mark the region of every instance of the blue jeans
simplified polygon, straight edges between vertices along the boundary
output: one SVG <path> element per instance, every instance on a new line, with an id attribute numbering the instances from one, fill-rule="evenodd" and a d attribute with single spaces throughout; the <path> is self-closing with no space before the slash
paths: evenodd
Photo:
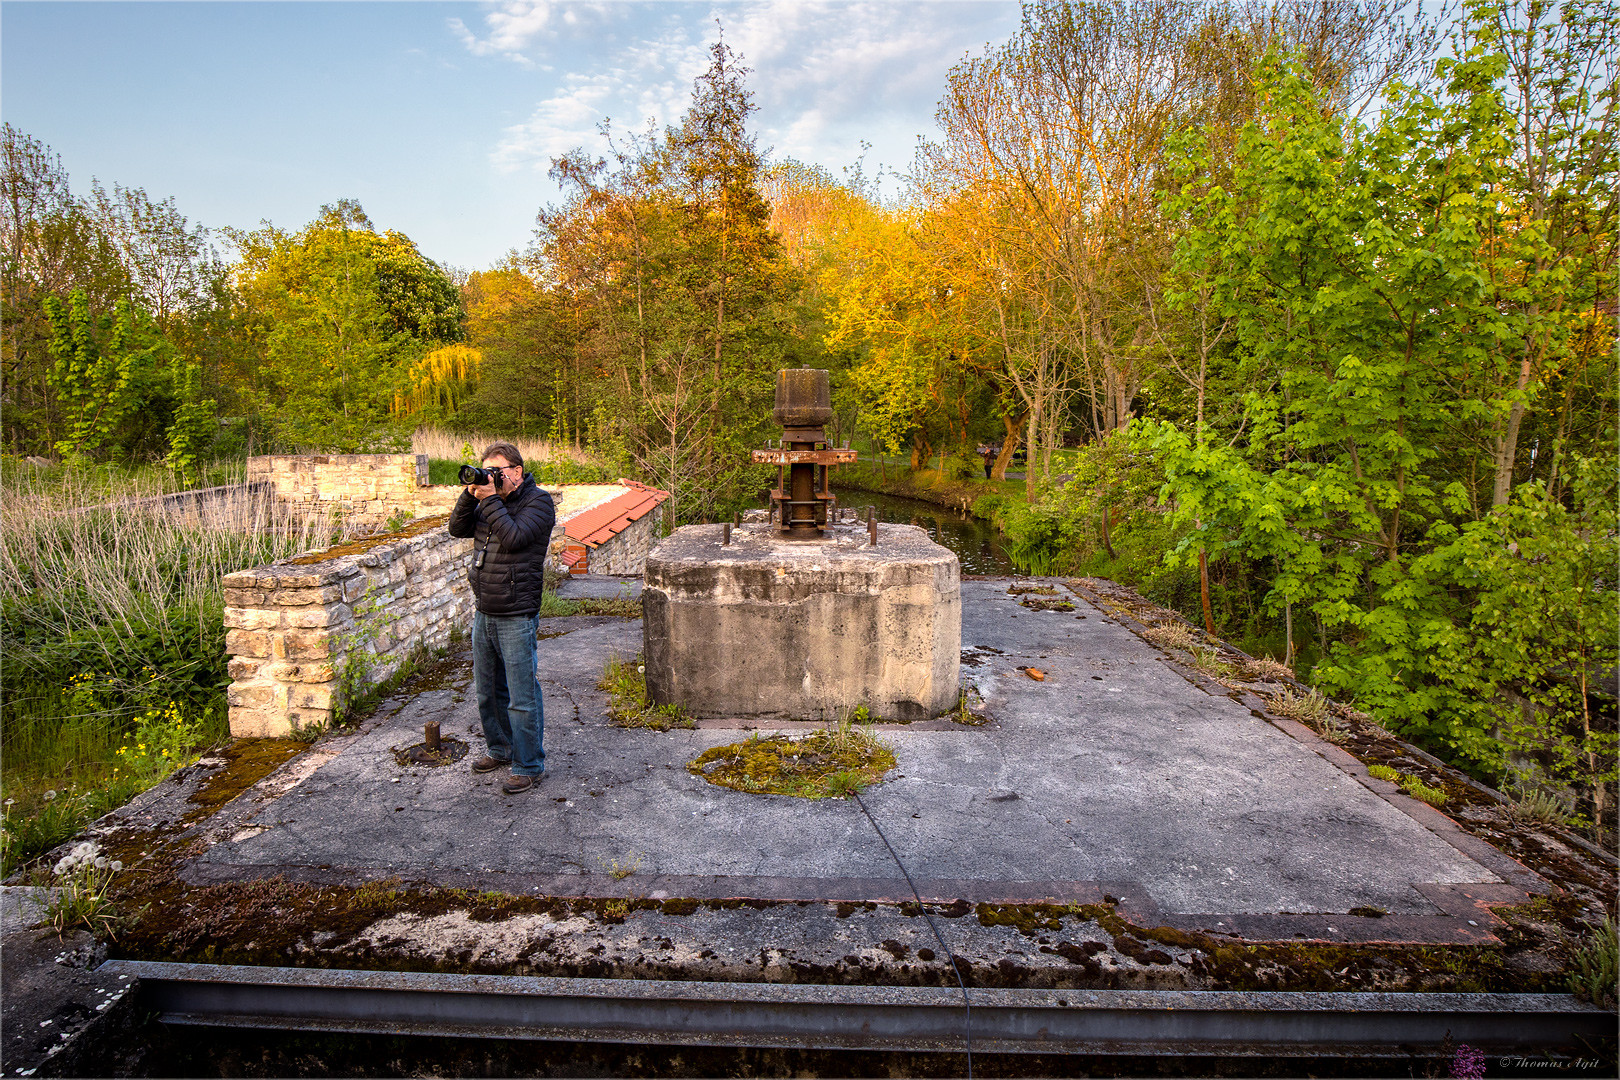
<path id="1" fill-rule="evenodd" d="M 475 611 L 472 641 L 476 698 L 488 755 L 497 760 L 510 761 L 513 775 L 540 776 L 544 770 L 543 729 L 543 702 L 537 674 L 536 648 L 538 616 L 492 616 Z"/>

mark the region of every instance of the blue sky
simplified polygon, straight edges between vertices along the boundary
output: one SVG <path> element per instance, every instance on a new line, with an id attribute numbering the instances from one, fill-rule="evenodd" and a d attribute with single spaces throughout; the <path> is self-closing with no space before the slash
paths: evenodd
<path id="1" fill-rule="evenodd" d="M 728 40 L 752 69 L 761 147 L 840 171 L 858 158 L 862 139 L 873 144 L 865 166 L 905 167 L 918 135 L 927 135 L 951 64 L 1013 34 L 1020 14 L 1016 2 L 890 3 L 593 3 L 49 2 L 6 0 L 0 7 L 0 117 L 59 153 L 77 192 L 87 193 L 92 177 L 175 199 L 180 211 L 207 226 L 255 227 L 262 218 L 295 229 L 337 198 L 357 197 L 377 225 L 408 233 L 432 259 L 469 269 L 484 269 L 530 239 L 535 212 L 558 195 L 545 174 L 551 157 L 577 145 L 598 149 L 597 123 L 609 116 L 621 130 L 679 119 L 720 17 Z"/>

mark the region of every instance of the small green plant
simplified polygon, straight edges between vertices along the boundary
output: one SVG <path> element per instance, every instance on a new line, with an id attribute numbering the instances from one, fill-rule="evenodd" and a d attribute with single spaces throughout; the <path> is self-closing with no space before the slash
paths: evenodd
<path id="1" fill-rule="evenodd" d="M 599 856 L 598 861 L 613 880 L 622 880 L 634 875 L 639 869 L 643 860 L 643 855 L 633 853 L 623 862 L 616 858 L 607 858 Z"/>
<path id="2" fill-rule="evenodd" d="M 112 937 L 117 921 L 110 893 L 113 879 L 124 868 L 121 861 L 107 859 L 92 839 L 79 843 L 53 866 L 50 881 L 53 892 L 46 906 L 47 920 L 60 937 L 81 926 L 96 934 Z"/>
<path id="3" fill-rule="evenodd" d="M 621 921 L 628 916 L 630 909 L 629 901 L 622 899 L 611 899 L 604 902 L 601 910 L 604 918 L 613 921 Z"/>
<path id="4" fill-rule="evenodd" d="M 1344 720 L 1333 713 L 1329 711 L 1324 713 L 1315 725 L 1315 729 L 1320 736 L 1329 742 L 1339 745 L 1348 741 L 1351 734 L 1348 725 Z"/>
<path id="5" fill-rule="evenodd" d="M 579 615 L 581 605 L 579 601 L 564 599 L 548 588 L 543 594 L 539 614 L 543 618 Z"/>
<path id="6" fill-rule="evenodd" d="M 1509 814 L 1520 823 L 1565 827 L 1570 823 L 1571 813 L 1569 803 L 1560 794 L 1537 788 L 1532 788 L 1519 793 L 1509 807 Z"/>
<path id="7" fill-rule="evenodd" d="M 1407 775 L 1402 777 L 1400 783 L 1403 791 L 1410 796 L 1437 808 L 1443 806 L 1447 800 L 1447 796 L 1443 790 L 1426 785 L 1418 777 Z"/>
<path id="8" fill-rule="evenodd" d="M 1398 782 L 1401 775 L 1396 769 L 1382 764 L 1368 765 L 1368 775 L 1378 779 L 1390 782 Z"/>
<path id="9" fill-rule="evenodd" d="M 672 703 L 659 705 L 653 704 L 647 695 L 644 663 L 639 655 L 631 661 L 613 654 L 608 660 L 598 687 L 609 694 L 608 717 L 617 727 L 644 728 L 662 732 L 675 728 L 691 728 L 696 725 L 681 707 Z"/>
<path id="10" fill-rule="evenodd" d="M 1601 925 L 1597 927 L 1573 950 L 1568 975 L 1568 986 L 1572 993 L 1601 1007 L 1611 1009 L 1615 1008 L 1617 981 L 1620 981 L 1620 936 L 1615 919 L 1606 916 Z"/>
<path id="11" fill-rule="evenodd" d="M 826 790 L 831 797 L 846 798 L 870 786 L 871 782 L 861 771 L 850 769 L 831 773 L 825 780 Z"/>
<path id="12" fill-rule="evenodd" d="M 1327 713 L 1327 701 L 1319 691 L 1312 690 L 1307 693 L 1298 693 L 1294 689 L 1286 687 L 1278 693 L 1270 697 L 1269 704 L 1279 715 L 1315 727 Z"/>
<path id="13" fill-rule="evenodd" d="M 1233 667 L 1221 659 L 1219 651 L 1215 649 L 1195 649 L 1192 654 L 1193 665 L 1196 670 L 1217 678 L 1223 678 L 1230 677 L 1234 672 Z"/>
<path id="14" fill-rule="evenodd" d="M 303 724 L 294 724 L 288 736 L 294 741 L 307 744 L 313 744 L 328 730 L 329 724 L 317 722 Z"/>
<path id="15" fill-rule="evenodd" d="M 1563 827 L 1568 825 L 1574 813 L 1574 799 L 1570 792 L 1558 789 L 1539 768 L 1514 769 L 1506 790 L 1514 797 L 1507 811 L 1515 821 L 1525 824 L 1537 824 Z"/>
<path id="16" fill-rule="evenodd" d="M 957 707 L 949 714 L 949 718 L 952 722 L 966 726 L 981 726 L 989 722 L 989 717 L 981 714 L 975 714 L 972 710 L 973 703 L 977 699 L 982 705 L 982 700 L 976 692 L 965 687 L 959 691 Z"/>

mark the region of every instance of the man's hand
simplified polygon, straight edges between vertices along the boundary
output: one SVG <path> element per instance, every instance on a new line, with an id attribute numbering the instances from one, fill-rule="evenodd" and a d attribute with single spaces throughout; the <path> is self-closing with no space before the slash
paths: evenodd
<path id="1" fill-rule="evenodd" d="M 471 485 L 467 486 L 466 491 L 481 501 L 497 493 L 496 489 L 493 483 L 488 483 L 481 485 Z"/>

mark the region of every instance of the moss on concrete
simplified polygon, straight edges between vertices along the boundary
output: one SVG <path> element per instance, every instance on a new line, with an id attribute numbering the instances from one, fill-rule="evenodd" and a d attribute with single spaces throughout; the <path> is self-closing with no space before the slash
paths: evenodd
<path id="1" fill-rule="evenodd" d="M 861 728 L 848 724 L 799 737 L 756 735 L 747 740 L 706 750 L 688 765 L 688 770 L 714 784 L 753 794 L 774 794 L 813 799 L 846 796 L 879 782 L 896 764 L 892 750 L 885 742 Z"/>

